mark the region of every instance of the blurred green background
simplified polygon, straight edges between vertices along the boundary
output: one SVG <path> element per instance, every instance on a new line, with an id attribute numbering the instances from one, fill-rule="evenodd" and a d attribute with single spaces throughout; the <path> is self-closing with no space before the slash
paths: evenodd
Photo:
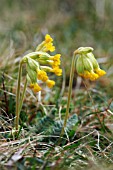
<path id="1" fill-rule="evenodd" d="M 47 33 L 51 34 L 55 38 L 57 46 L 60 52 L 69 59 L 70 57 L 69 55 L 77 48 L 80 46 L 90 46 L 94 47 L 99 57 L 108 56 L 112 56 L 113 50 L 113 17 L 112 13 L 113 9 L 113 1 L 109 0 L 66 0 L 17 0 L 0 0 L 1 5 L 0 6 L 0 43 L 2 47 L 5 38 L 9 39 L 9 43 L 11 43 L 10 40 L 13 40 L 14 46 L 18 48 L 23 48 L 23 44 L 27 51 L 29 47 L 31 48 L 40 42 L 41 36 Z"/>

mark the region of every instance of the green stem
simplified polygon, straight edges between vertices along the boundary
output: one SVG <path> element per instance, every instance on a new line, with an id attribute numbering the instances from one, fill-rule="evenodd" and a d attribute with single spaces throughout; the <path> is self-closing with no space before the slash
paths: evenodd
<path id="1" fill-rule="evenodd" d="M 24 84 L 24 87 L 21 99 L 20 98 L 19 111 L 19 115 L 22 107 L 25 94 L 27 85 L 27 77 Z"/>
<path id="2" fill-rule="evenodd" d="M 71 98 L 72 88 L 74 73 L 75 65 L 76 56 L 78 53 L 78 51 L 76 50 L 73 55 L 71 66 L 70 77 L 69 85 L 68 96 L 67 106 L 66 111 L 66 115 L 65 115 L 63 127 L 60 135 L 60 138 L 63 136 L 64 132 L 66 126 L 69 113 L 70 102 Z"/>
<path id="3" fill-rule="evenodd" d="M 20 85 L 21 79 L 22 67 L 22 63 L 23 63 L 21 59 L 20 63 L 18 77 L 18 82 L 17 86 L 16 99 L 16 112 L 15 125 L 16 130 L 18 130 L 19 120 L 19 107 L 20 93 Z"/>

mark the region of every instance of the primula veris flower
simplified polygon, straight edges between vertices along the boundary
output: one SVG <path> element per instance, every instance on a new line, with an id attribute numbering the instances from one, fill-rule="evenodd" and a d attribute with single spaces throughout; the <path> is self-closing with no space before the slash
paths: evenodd
<path id="1" fill-rule="evenodd" d="M 59 67 L 55 67 L 50 71 L 53 72 L 58 76 L 61 76 L 62 74 L 62 69 L 59 68 Z"/>
<path id="2" fill-rule="evenodd" d="M 49 88 L 52 88 L 55 84 L 56 83 L 52 80 L 47 80 L 46 83 Z"/>
<path id="3" fill-rule="evenodd" d="M 37 77 L 38 79 L 44 81 L 42 82 L 46 82 L 48 79 L 47 73 L 45 71 L 41 70 L 37 70 Z"/>
<path id="4" fill-rule="evenodd" d="M 30 88 L 32 88 L 34 92 L 38 92 L 42 90 L 42 88 L 37 84 L 39 83 L 31 83 L 30 86 Z"/>
<path id="5" fill-rule="evenodd" d="M 61 54 L 57 54 L 53 56 L 51 56 L 51 60 L 55 61 L 60 62 L 60 60 Z"/>
<path id="6" fill-rule="evenodd" d="M 93 50 L 93 48 L 89 47 L 82 47 L 78 49 L 78 55 L 76 61 L 76 69 L 78 74 L 82 77 L 86 79 L 91 79 L 89 80 L 93 81 L 106 74 L 106 72 L 104 70 L 100 69 L 99 65 L 92 52 Z"/>
<path id="7" fill-rule="evenodd" d="M 55 46 L 53 45 L 53 41 L 52 37 L 48 34 L 46 34 L 45 39 L 45 41 L 43 43 L 44 47 L 43 45 L 43 49 L 46 53 L 48 51 L 52 52 L 55 51 Z"/>
<path id="8" fill-rule="evenodd" d="M 103 70 L 99 68 L 95 69 L 95 71 L 100 77 L 106 74 L 107 73 Z"/>
<path id="9" fill-rule="evenodd" d="M 56 49 L 55 48 L 53 45 L 53 41 L 52 37 L 48 34 L 45 36 L 45 40 L 36 48 L 36 52 L 33 52 L 25 56 L 24 55 L 24 60 L 27 64 L 27 79 L 28 79 L 30 84 L 30 88 L 33 89 L 34 92 L 37 92 L 42 90 L 42 88 L 37 84 L 38 80 L 40 80 L 45 83 L 50 88 L 52 88 L 55 84 L 56 83 L 52 80 L 50 80 L 47 74 L 47 72 L 49 72 L 53 73 L 58 76 L 61 76 L 62 74 L 62 69 L 60 69 L 60 63 L 61 65 L 60 59 L 61 55 L 60 54 L 56 54 L 53 56 L 51 56 L 48 52 L 48 51 L 52 52 Z"/>
<path id="10" fill-rule="evenodd" d="M 50 63 L 53 68 L 58 67 L 61 63 L 60 59 L 61 55 L 60 54 L 56 54 L 56 55 L 51 57 L 50 59 L 52 60 Z"/>
<path id="11" fill-rule="evenodd" d="M 54 52 L 55 50 L 55 46 L 53 46 L 53 43 L 49 42 L 50 43 L 45 43 L 45 51 L 47 51 Z"/>
<path id="12" fill-rule="evenodd" d="M 48 34 L 46 34 L 45 38 L 45 42 L 48 43 L 54 42 L 53 41 L 52 37 Z"/>

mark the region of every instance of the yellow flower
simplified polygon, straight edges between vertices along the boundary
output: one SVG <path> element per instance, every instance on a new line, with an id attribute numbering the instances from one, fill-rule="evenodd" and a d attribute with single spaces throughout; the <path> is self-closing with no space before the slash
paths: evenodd
<path id="1" fill-rule="evenodd" d="M 45 47 L 46 47 L 45 51 L 50 51 L 51 52 L 55 51 L 55 46 L 53 46 L 53 43 L 49 42 L 50 43 L 45 43 Z"/>
<path id="2" fill-rule="evenodd" d="M 45 42 L 48 43 L 52 42 L 53 40 L 49 34 L 46 34 L 45 38 Z"/>
<path id="3" fill-rule="evenodd" d="M 55 61 L 59 62 L 60 60 L 61 54 L 56 54 L 55 56 L 51 56 L 51 58 L 54 62 Z"/>
<path id="4" fill-rule="evenodd" d="M 54 55 L 56 56 L 51 56 L 51 58 L 50 59 L 54 62 L 50 62 L 50 63 L 54 69 L 55 66 L 56 67 L 58 67 L 60 64 L 61 63 L 60 60 L 61 55 L 59 54 Z"/>
<path id="5" fill-rule="evenodd" d="M 89 80 L 90 79 L 92 81 L 94 81 L 99 78 L 98 74 L 97 74 L 92 71 L 90 74 Z"/>
<path id="6" fill-rule="evenodd" d="M 34 83 L 31 83 L 30 86 L 30 88 L 34 88 Z"/>
<path id="7" fill-rule="evenodd" d="M 34 92 L 38 92 L 42 90 L 42 88 L 36 83 L 31 83 L 30 86 L 30 88 L 32 88 Z"/>
<path id="8" fill-rule="evenodd" d="M 55 84 L 56 83 L 52 80 L 47 80 L 46 83 L 49 88 L 52 88 Z"/>
<path id="9" fill-rule="evenodd" d="M 86 79 L 90 79 L 92 81 L 97 80 L 95 79 L 99 78 L 98 74 L 97 74 L 92 71 L 88 72 L 90 71 L 84 71 L 84 73 L 83 74 L 79 74 L 80 76 Z"/>
<path id="10" fill-rule="evenodd" d="M 46 82 L 48 79 L 47 73 L 45 71 L 41 70 L 37 70 L 37 77 L 38 79 L 44 81 L 42 82 Z"/>
<path id="11" fill-rule="evenodd" d="M 34 89 L 34 92 L 38 92 L 42 90 L 40 86 L 36 83 L 34 85 L 33 91 Z"/>
<path id="12" fill-rule="evenodd" d="M 60 61 L 54 61 L 50 62 L 50 65 L 53 67 L 51 68 L 59 67 L 60 63 Z"/>
<path id="13" fill-rule="evenodd" d="M 55 67 L 52 69 L 52 73 L 53 71 L 57 76 L 61 76 L 62 74 L 62 69 L 58 68 L 60 67 Z"/>
<path id="14" fill-rule="evenodd" d="M 107 73 L 103 70 L 99 68 L 97 68 L 96 70 L 95 68 L 95 72 L 100 76 L 102 76 L 106 74 Z"/>

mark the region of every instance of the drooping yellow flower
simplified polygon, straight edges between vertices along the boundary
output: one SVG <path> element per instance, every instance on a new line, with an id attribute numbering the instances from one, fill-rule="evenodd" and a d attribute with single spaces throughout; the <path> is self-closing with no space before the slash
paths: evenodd
<path id="1" fill-rule="evenodd" d="M 30 88 L 32 88 L 34 92 L 38 92 L 42 90 L 42 88 L 36 83 L 31 83 L 30 86 Z"/>
<path id="2" fill-rule="evenodd" d="M 106 74 L 107 73 L 103 70 L 99 68 L 97 68 L 96 70 L 95 68 L 95 72 L 100 76 L 102 76 Z"/>
<path id="3" fill-rule="evenodd" d="M 86 79 L 91 79 L 89 80 L 93 81 L 106 74 L 106 72 L 104 70 L 100 69 L 99 65 L 97 61 L 91 51 L 93 50 L 93 49 L 89 47 L 85 49 L 85 47 L 82 47 L 80 50 L 80 55 L 79 53 L 79 49 L 78 52 L 79 56 L 78 57 L 76 60 L 76 67 L 77 73 L 81 76 Z"/>
<path id="4" fill-rule="evenodd" d="M 48 51 L 52 52 L 55 51 L 55 45 L 54 47 L 52 41 L 53 43 L 53 41 L 52 37 L 48 34 L 46 34 L 45 39 L 45 41 L 43 41 L 43 51 L 47 52 Z"/>
<path id="5" fill-rule="evenodd" d="M 61 54 L 57 54 L 53 56 L 51 56 L 51 58 L 54 62 L 55 61 L 59 62 L 60 60 Z"/>
<path id="6" fill-rule="evenodd" d="M 52 80 L 47 80 L 46 83 L 49 88 L 52 88 L 55 84 L 56 83 Z"/>
<path id="7" fill-rule="evenodd" d="M 54 61 L 50 62 L 50 65 L 53 67 L 51 68 L 59 67 L 60 63 L 60 61 Z"/>
<path id="8" fill-rule="evenodd" d="M 42 88 L 36 83 L 35 85 L 34 83 L 34 89 L 33 87 L 34 92 L 38 92 L 42 90 Z"/>
<path id="9" fill-rule="evenodd" d="M 50 63 L 54 69 L 55 66 L 56 67 L 58 67 L 61 63 L 60 59 L 61 55 L 59 54 L 54 55 L 56 56 L 51 56 L 51 58 L 49 58 L 53 61 L 51 62 Z"/>
<path id="10" fill-rule="evenodd" d="M 92 71 L 88 72 L 90 71 L 84 71 L 84 73 L 82 74 L 80 74 L 80 76 L 86 79 L 90 79 L 92 81 L 97 80 L 95 79 L 99 78 L 98 74 L 97 74 Z"/>
<path id="11" fill-rule="evenodd" d="M 57 76 L 61 76 L 62 74 L 62 69 L 61 69 L 58 67 L 54 67 L 51 72 L 54 72 Z"/>
<path id="12" fill-rule="evenodd" d="M 53 43 L 49 42 L 50 43 L 45 43 L 45 51 L 50 51 L 51 52 L 55 51 L 55 46 L 53 46 Z"/>
<path id="13" fill-rule="evenodd" d="M 45 42 L 48 43 L 53 42 L 53 41 L 52 37 L 48 34 L 46 34 L 45 38 Z"/>
<path id="14" fill-rule="evenodd" d="M 48 79 L 47 73 L 45 71 L 41 70 L 37 70 L 37 77 L 38 79 L 44 81 L 42 82 L 46 82 Z"/>

